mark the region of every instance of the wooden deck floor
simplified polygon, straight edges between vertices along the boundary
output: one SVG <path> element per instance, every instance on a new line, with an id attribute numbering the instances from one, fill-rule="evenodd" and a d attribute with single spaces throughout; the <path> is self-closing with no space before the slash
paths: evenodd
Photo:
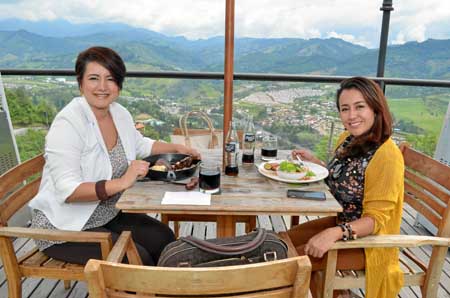
<path id="1" fill-rule="evenodd" d="M 62 297 L 73 298 L 83 298 L 88 297 L 86 283 L 82 282 L 73 282 L 71 289 L 65 290 L 63 281 L 31 278 L 25 278 L 22 283 L 23 293 L 23 297 L 34 298 L 58 298 Z M 191 235 L 201 238 L 211 238 L 215 237 L 215 223 L 198 223 L 186 222 L 181 225 L 180 232 L 180 236 Z M 258 216 L 258 225 L 264 228 L 273 230 L 277 232 L 286 230 L 289 225 L 289 217 L 273 216 Z M 414 225 L 415 211 L 407 205 L 404 208 L 402 230 L 402 234 L 420 234 L 425 235 L 429 233 L 424 228 Z M 450 251 L 447 256 L 440 282 L 440 286 L 438 292 L 438 297 L 450 297 Z M 34 246 L 33 242 L 25 239 L 17 239 L 15 242 L 15 248 L 18 254 L 22 254 Z M 422 297 L 418 288 L 403 288 L 399 297 L 407 298 Z M 8 297 L 7 290 L 7 285 L 2 265 L 0 268 L 0 298 Z M 416 254 L 427 262 L 431 253 L 431 247 L 423 247 L 415 250 Z M 239 234 L 244 234 L 244 225 L 238 224 L 237 230 Z M 301 221 L 315 219 L 312 217 L 302 217 Z M 361 290 L 357 294 L 364 295 Z"/>

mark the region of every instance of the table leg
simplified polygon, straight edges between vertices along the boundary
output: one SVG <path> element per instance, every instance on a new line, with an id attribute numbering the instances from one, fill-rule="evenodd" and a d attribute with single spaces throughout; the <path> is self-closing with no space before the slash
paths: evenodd
<path id="1" fill-rule="evenodd" d="M 170 214 L 161 214 L 161 222 L 167 225 L 169 225 L 170 218 Z M 179 236 L 179 222 L 175 220 L 174 223 L 174 233 L 176 238 L 180 237 Z"/>
<path id="2" fill-rule="evenodd" d="M 218 238 L 229 237 L 234 237 L 236 234 L 236 219 L 231 215 L 218 215 L 217 218 L 217 236 Z"/>
<path id="3" fill-rule="evenodd" d="M 169 215 L 167 214 L 161 213 L 161 222 L 167 225 L 169 224 Z"/>
<path id="4" fill-rule="evenodd" d="M 297 216 L 293 215 L 292 217 L 291 215 L 291 227 L 293 227 L 299 224 L 299 216 Z"/>
<path id="5" fill-rule="evenodd" d="M 256 228 L 256 216 L 248 216 L 248 220 L 246 222 L 246 233 L 250 233 L 252 231 Z"/>

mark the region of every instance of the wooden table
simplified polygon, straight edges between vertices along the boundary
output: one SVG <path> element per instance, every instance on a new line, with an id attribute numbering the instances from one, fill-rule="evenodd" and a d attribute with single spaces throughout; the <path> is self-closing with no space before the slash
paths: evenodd
<path id="1" fill-rule="evenodd" d="M 191 205 L 161 205 L 161 201 L 166 191 L 185 191 L 184 186 L 167 182 L 157 181 L 138 182 L 131 188 L 125 191 L 117 203 L 116 207 L 124 212 L 135 213 L 162 213 L 162 221 L 167 223 L 168 219 L 175 220 L 186 220 L 190 218 L 202 221 L 217 221 L 217 237 L 235 236 L 236 230 L 236 222 L 246 222 L 249 230 L 256 225 L 256 216 L 264 214 L 271 215 L 321 215 L 330 216 L 342 211 L 341 207 L 329 192 L 325 183 L 321 182 L 306 184 L 289 184 L 280 182 L 267 178 L 259 173 L 255 165 L 240 166 L 238 177 L 232 177 L 221 174 L 221 194 L 211 196 L 211 205 L 207 206 Z M 286 197 L 287 189 L 294 188 L 323 191 L 326 193 L 327 201 L 315 201 L 299 199 L 291 199 Z M 217 150 L 210 150 L 202 153 L 203 159 L 219 158 L 222 154 Z"/>

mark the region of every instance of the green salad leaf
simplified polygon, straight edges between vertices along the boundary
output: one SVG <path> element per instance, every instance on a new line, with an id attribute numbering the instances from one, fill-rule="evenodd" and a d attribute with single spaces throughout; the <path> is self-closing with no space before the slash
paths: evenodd
<path id="1" fill-rule="evenodd" d="M 279 166 L 279 170 L 290 173 L 300 172 L 304 172 L 306 169 L 306 168 L 301 166 L 301 165 L 291 162 L 287 161 L 282 161 Z"/>
<path id="2" fill-rule="evenodd" d="M 308 170 L 305 176 L 306 177 L 313 177 L 317 175 L 313 172 L 314 171 Z"/>

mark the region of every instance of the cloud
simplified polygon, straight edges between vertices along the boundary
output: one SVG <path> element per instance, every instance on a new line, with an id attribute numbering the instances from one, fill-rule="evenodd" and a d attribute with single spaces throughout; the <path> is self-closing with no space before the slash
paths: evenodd
<path id="1" fill-rule="evenodd" d="M 144 0 L 125 1 L 121 0 L 29 0 L 25 1 L 0 1 L 0 19 L 13 17 L 31 20 L 53 20 L 60 18 L 76 23 L 119 22 L 156 31 L 170 35 L 182 35 L 191 39 L 205 38 L 224 34 L 225 0 L 197 0 L 193 1 L 179 0 L 152 1 Z M 244 1 L 235 1 L 235 35 L 253 37 L 281 37 L 312 38 L 334 36 L 369 47 L 374 47 L 378 45 L 381 26 L 382 13 L 379 9 L 383 1 L 339 0 L 341 1 L 325 0 L 306 1 L 302 0 L 246 0 Z M 390 43 L 398 43 L 413 40 L 421 41 L 434 36 L 450 38 L 448 27 L 438 26 L 443 23 L 448 25 L 450 17 L 450 1 L 432 0 L 409 0 L 407 1 L 394 1 L 394 10 L 391 15 Z"/>
<path id="2" fill-rule="evenodd" d="M 326 37 L 329 38 L 338 38 L 348 42 L 366 47 L 370 47 L 372 45 L 367 40 L 361 39 L 358 38 L 350 34 L 339 34 L 333 31 L 332 32 L 328 32 Z"/>
<path id="3" fill-rule="evenodd" d="M 405 43 L 406 42 L 405 35 L 402 31 L 400 32 L 396 35 L 395 40 L 394 38 L 391 42 L 391 44 L 397 45 L 401 45 Z"/>
<path id="4" fill-rule="evenodd" d="M 449 22 L 450 16 L 450 2 L 447 1 L 431 0 L 426 1 L 412 0 L 399 2 L 392 15 L 392 19 L 390 29 L 392 38 L 390 43 L 397 44 L 402 44 L 408 41 L 414 41 L 421 42 L 429 38 L 450 38 Z"/>

